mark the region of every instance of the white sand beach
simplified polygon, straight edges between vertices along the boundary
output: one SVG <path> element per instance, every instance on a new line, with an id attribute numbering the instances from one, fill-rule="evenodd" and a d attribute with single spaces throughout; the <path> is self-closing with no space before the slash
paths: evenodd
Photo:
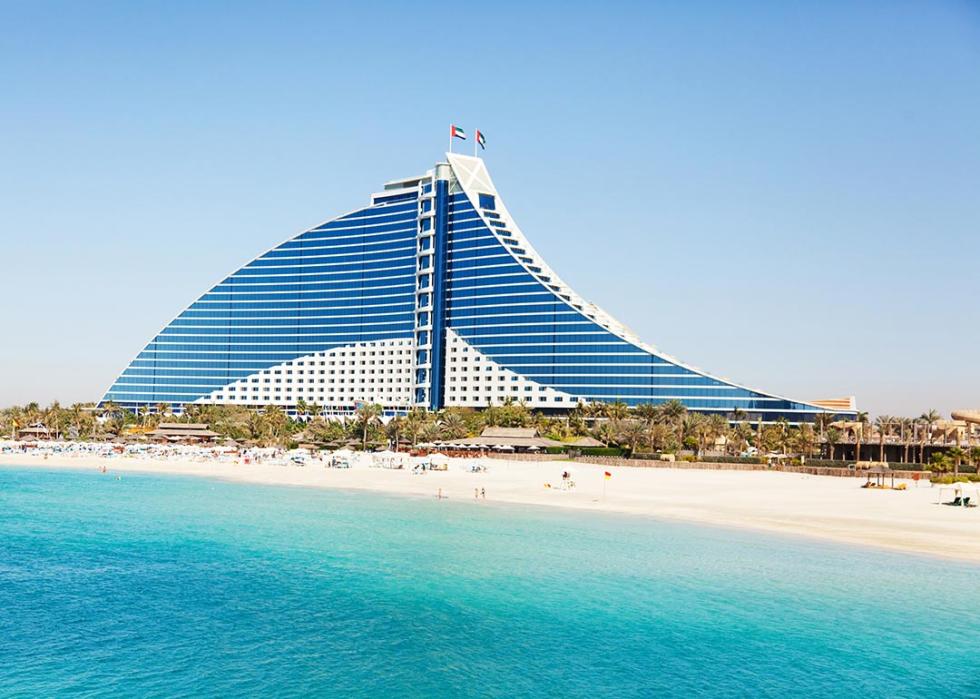
<path id="1" fill-rule="evenodd" d="M 260 484 L 352 489 L 422 497 L 436 497 L 439 492 L 451 500 L 483 504 L 474 498 L 475 488 L 485 490 L 487 501 L 679 519 L 729 527 L 741 527 L 980 562 L 980 509 L 936 505 L 939 487 L 909 482 L 907 491 L 861 489 L 862 479 L 804 475 L 776 472 L 612 467 L 566 462 L 530 462 L 484 459 L 488 471 L 472 474 L 466 467 L 473 459 L 452 459 L 448 470 L 415 474 L 410 470 L 392 470 L 362 466 L 346 469 L 327 468 L 314 462 L 303 466 L 212 461 L 162 460 L 86 456 L 2 454 L 0 465 L 54 468 L 91 469 L 95 476 L 104 465 L 112 475 L 137 472 L 208 477 Z M 558 489 L 564 469 L 570 471 L 576 487 L 566 490 Z M 608 470 L 613 475 L 607 481 L 602 474 Z"/>

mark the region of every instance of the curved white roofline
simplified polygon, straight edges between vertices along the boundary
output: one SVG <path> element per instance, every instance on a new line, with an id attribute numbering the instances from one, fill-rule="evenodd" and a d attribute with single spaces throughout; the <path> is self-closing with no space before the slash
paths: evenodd
<path id="1" fill-rule="evenodd" d="M 482 158 L 447 152 L 447 159 L 463 191 L 482 220 L 498 241 L 524 269 L 552 291 L 557 298 L 583 317 L 608 330 L 615 335 L 644 351 L 704 377 L 765 396 L 808 406 L 819 412 L 839 413 L 809 402 L 788 398 L 740 384 L 711 374 L 683 362 L 642 341 L 632 330 L 595 304 L 586 300 L 578 294 L 553 271 L 531 244 L 507 209 L 494 184 Z M 495 211 L 506 225 L 508 237 L 518 240 L 525 253 L 521 256 L 514 253 L 479 205 L 480 193 L 493 195 L 495 199 Z M 531 265 L 520 259 L 522 257 L 532 258 L 534 266 L 540 268 L 541 272 L 530 270 Z M 540 277 L 547 277 L 549 281 L 542 281 Z"/>

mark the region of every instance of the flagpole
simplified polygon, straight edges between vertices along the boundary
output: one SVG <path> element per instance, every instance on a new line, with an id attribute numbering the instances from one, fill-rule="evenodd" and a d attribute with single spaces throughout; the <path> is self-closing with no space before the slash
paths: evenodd
<path id="1" fill-rule="evenodd" d="M 474 129 L 474 140 L 473 138 L 474 146 L 474 157 L 478 157 L 478 151 L 477 153 L 478 143 L 478 135 L 479 133 L 477 129 Z"/>
<path id="2" fill-rule="evenodd" d="M 452 153 L 453 139 L 453 132 L 454 130 L 451 125 L 449 144 L 449 152 Z"/>

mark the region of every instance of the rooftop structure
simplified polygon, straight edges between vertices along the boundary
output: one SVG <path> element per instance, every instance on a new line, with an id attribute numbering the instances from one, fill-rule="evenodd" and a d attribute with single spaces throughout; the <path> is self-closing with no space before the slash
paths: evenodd
<path id="1" fill-rule="evenodd" d="M 551 446 L 562 446 L 561 442 L 539 436 L 535 428 L 515 428 L 485 427 L 480 436 L 449 441 L 448 444 L 461 446 L 466 445 L 490 448 L 497 447 L 510 447 L 518 450 L 539 449 Z"/>

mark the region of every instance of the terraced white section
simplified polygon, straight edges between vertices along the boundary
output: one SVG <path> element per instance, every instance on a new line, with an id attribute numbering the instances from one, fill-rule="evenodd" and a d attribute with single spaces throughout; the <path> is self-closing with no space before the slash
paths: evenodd
<path id="1" fill-rule="evenodd" d="M 395 408 L 406 408 L 411 404 L 413 384 L 413 361 L 412 338 L 351 344 L 297 358 L 255 373 L 225 386 L 195 401 L 201 403 L 295 406 L 299 399 L 331 409 L 351 408 L 358 400 Z"/>
<path id="2" fill-rule="evenodd" d="M 501 366 L 490 358 L 471 346 L 451 329 L 446 328 L 446 345 L 445 402 L 446 406 L 485 407 L 489 404 L 500 405 L 507 400 L 520 401 L 533 408 L 573 408 L 578 400 L 569 394 L 540 384 Z"/>

